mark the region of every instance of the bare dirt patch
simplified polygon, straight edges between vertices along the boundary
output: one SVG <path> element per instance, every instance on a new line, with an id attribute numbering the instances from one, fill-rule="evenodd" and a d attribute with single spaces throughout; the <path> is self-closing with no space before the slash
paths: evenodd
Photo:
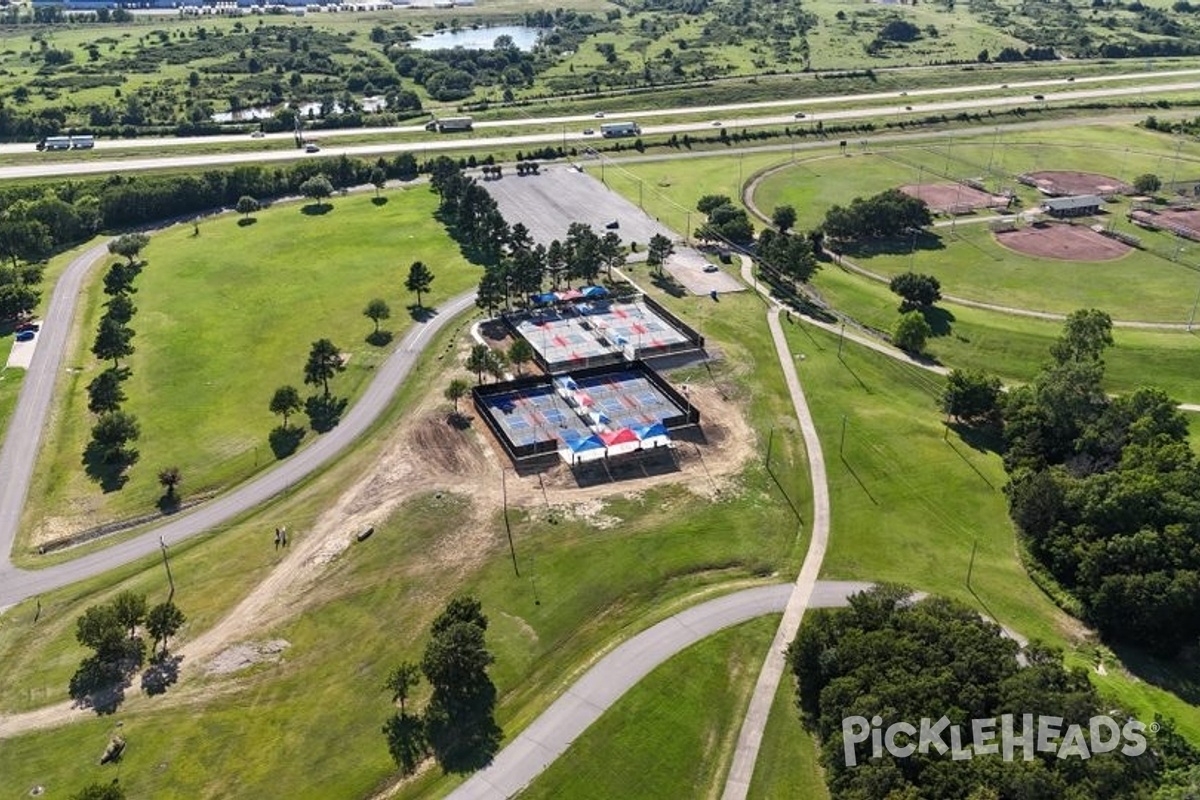
<path id="1" fill-rule="evenodd" d="M 1001 245 L 1026 255 L 1042 258 L 1081 262 L 1092 262 L 1113 260 L 1122 257 L 1132 249 L 1129 245 L 1096 232 L 1084 226 L 1065 224 L 1049 224 L 1041 226 L 1035 225 L 994 234 Z"/>
<path id="2" fill-rule="evenodd" d="M 1200 240 L 1200 210 L 1183 208 L 1179 209 L 1142 209 L 1133 211 L 1131 217 L 1136 222 L 1154 228 L 1166 229 L 1184 237 L 1194 240 Z"/>
<path id="3" fill-rule="evenodd" d="M 933 212 L 948 213 L 959 209 L 970 210 L 994 207 L 1008 207 L 1008 198 L 991 194 L 960 183 L 939 183 L 935 184 L 904 185 L 899 187 L 900 191 L 907 195 L 924 201 Z"/>
<path id="4" fill-rule="evenodd" d="M 208 675 L 217 675 L 234 673 L 261 663 L 275 663 L 281 660 L 283 652 L 291 645 L 286 640 L 277 639 L 263 642 L 244 642 L 231 646 L 215 656 L 210 662 L 207 668 Z"/>
<path id="5" fill-rule="evenodd" d="M 1125 194 L 1132 191 L 1132 187 L 1113 177 L 1096 173 L 1069 171 L 1039 171 L 1025 174 L 1031 184 L 1044 193 L 1052 195 L 1081 195 L 1094 194 L 1098 195 Z"/>

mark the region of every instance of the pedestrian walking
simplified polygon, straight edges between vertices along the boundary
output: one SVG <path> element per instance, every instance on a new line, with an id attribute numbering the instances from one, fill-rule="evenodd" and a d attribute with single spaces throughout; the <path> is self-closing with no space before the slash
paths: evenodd
<path id="1" fill-rule="evenodd" d="M 278 550 L 281 544 L 282 540 L 281 534 L 281 530 L 278 526 L 275 530 L 275 549 Z"/>
<path id="2" fill-rule="evenodd" d="M 288 538 L 286 526 L 280 528 L 281 543 L 284 548 L 288 547 Z"/>

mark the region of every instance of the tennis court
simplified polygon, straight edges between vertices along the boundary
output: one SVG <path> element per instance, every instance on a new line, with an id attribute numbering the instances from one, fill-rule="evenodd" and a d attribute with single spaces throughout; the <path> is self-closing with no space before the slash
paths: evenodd
<path id="1" fill-rule="evenodd" d="M 557 394 L 552 384 L 548 382 L 543 386 L 528 388 L 488 397 L 484 402 L 489 414 L 512 444 L 518 448 L 574 434 L 583 438 L 591 434 L 589 426 L 567 402 Z"/>
<path id="2" fill-rule="evenodd" d="M 650 425 L 684 413 L 684 409 L 678 406 L 642 375 L 631 371 L 620 371 L 575 381 L 581 400 L 602 425 L 612 430 Z"/>
<path id="3" fill-rule="evenodd" d="M 556 308 L 536 311 L 512 320 L 517 332 L 531 344 L 552 372 L 568 370 L 601 362 L 606 356 L 617 362 L 625 357 L 639 358 L 684 345 L 691 340 L 688 335 L 672 326 L 641 301 L 631 303 L 602 300 L 561 305 Z"/>

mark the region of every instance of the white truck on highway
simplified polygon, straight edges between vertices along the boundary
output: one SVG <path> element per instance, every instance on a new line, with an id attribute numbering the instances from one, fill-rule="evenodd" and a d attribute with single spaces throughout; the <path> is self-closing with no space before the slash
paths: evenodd
<path id="1" fill-rule="evenodd" d="M 471 117 L 452 117 L 448 118 L 435 118 L 425 125 L 427 131 L 443 133 L 467 131 L 472 130 L 473 120 Z"/>
<path id="2" fill-rule="evenodd" d="M 630 136 L 640 136 L 641 130 L 636 122 L 617 122 L 615 123 L 607 123 L 600 126 L 602 136 L 606 138 L 612 138 Z"/>
<path id="3" fill-rule="evenodd" d="M 95 145 L 94 137 L 90 135 L 78 135 L 74 136 L 53 136 L 44 138 L 35 146 L 38 151 L 56 151 L 76 149 L 92 149 Z"/>

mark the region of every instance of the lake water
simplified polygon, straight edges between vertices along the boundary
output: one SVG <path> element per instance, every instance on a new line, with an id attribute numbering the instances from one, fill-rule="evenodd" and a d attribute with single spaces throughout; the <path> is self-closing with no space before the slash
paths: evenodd
<path id="1" fill-rule="evenodd" d="M 476 29 L 464 29 L 454 32 L 447 30 L 435 33 L 431 36 L 420 35 L 416 40 L 409 42 L 410 47 L 420 50 L 431 50 L 461 47 L 468 49 L 491 49 L 496 38 L 502 35 L 511 37 L 515 46 L 522 51 L 530 51 L 538 39 L 540 29 L 522 26 L 496 26 Z"/>

